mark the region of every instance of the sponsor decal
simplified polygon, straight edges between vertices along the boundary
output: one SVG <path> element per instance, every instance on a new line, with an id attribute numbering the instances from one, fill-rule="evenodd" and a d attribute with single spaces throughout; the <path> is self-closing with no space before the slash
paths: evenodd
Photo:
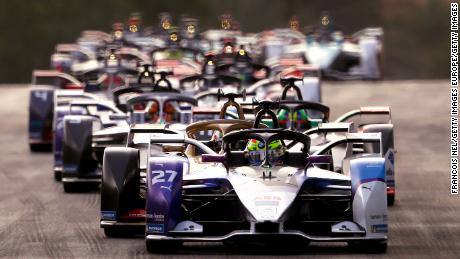
<path id="1" fill-rule="evenodd" d="M 29 136 L 30 136 L 31 139 L 41 139 L 42 134 L 40 133 L 42 132 L 31 132 Z"/>
<path id="2" fill-rule="evenodd" d="M 77 171 L 78 167 L 78 166 L 74 164 L 68 165 L 69 164 L 63 166 L 63 171 L 67 173 L 76 173 L 78 170 Z"/>
<path id="3" fill-rule="evenodd" d="M 164 224 L 158 224 L 152 223 L 148 223 L 147 226 L 147 232 L 150 233 L 164 233 Z"/>
<path id="4" fill-rule="evenodd" d="M 387 233 L 388 231 L 388 225 L 386 224 L 380 224 L 376 225 L 371 225 L 371 232 L 374 233 Z"/>
<path id="5" fill-rule="evenodd" d="M 33 93 L 34 98 L 37 99 L 41 100 L 42 102 L 46 102 L 48 98 L 48 95 L 49 91 L 47 90 L 34 90 Z"/>
<path id="6" fill-rule="evenodd" d="M 152 170 L 151 172 L 152 176 L 152 180 L 151 181 L 152 185 L 154 185 L 158 183 L 163 183 L 167 182 L 168 183 L 172 183 L 179 172 L 172 170 Z M 171 185 L 167 186 L 160 186 L 163 187 L 171 191 L 170 186 Z"/>
<path id="7" fill-rule="evenodd" d="M 161 214 L 157 214 L 153 213 L 155 214 L 146 214 L 146 217 L 149 219 L 151 219 L 156 222 L 164 222 L 165 218 L 165 215 Z"/>
<path id="8" fill-rule="evenodd" d="M 101 211 L 101 218 L 104 220 L 116 220 L 116 211 Z"/>
<path id="9" fill-rule="evenodd" d="M 383 215 L 370 215 L 370 219 L 375 220 L 381 220 L 386 221 L 387 219 L 387 215 L 385 214 L 381 214 Z"/>

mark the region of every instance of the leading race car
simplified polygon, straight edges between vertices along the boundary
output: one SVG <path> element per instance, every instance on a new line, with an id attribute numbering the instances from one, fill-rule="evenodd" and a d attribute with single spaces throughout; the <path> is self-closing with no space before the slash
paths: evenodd
<path id="1" fill-rule="evenodd" d="M 328 145 L 309 156 L 310 138 L 303 134 L 281 129 L 249 129 L 228 133 L 223 138 L 223 154 L 217 155 L 197 143 L 176 135 L 151 136 L 150 146 L 157 144 L 186 143 L 188 149 L 193 145 L 194 153 L 172 152 L 160 154 L 148 152 L 146 207 L 146 235 L 147 249 L 152 252 L 165 250 L 180 242 L 197 241 L 257 241 L 268 242 L 272 240 L 284 241 L 289 240 L 360 242 L 379 251 L 386 249 L 387 229 L 386 190 L 385 181 L 385 162 L 379 153 L 380 143 L 380 134 L 365 134 L 349 135 Z M 340 172 L 326 170 L 330 165 L 331 156 L 322 156 L 339 144 L 352 142 L 371 143 L 363 154 L 354 154 L 347 157 Z M 285 144 L 292 141 L 301 143 L 303 148 L 297 151 L 285 149 Z M 263 149 L 253 152 L 249 146 L 255 142 Z M 134 154 L 137 150 L 119 150 L 119 158 L 123 152 Z"/>

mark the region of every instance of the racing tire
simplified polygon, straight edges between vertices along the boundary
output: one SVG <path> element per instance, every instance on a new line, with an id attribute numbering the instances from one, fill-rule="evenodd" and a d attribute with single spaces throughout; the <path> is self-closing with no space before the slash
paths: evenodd
<path id="1" fill-rule="evenodd" d="M 178 241 L 164 240 L 146 240 L 146 245 L 147 251 L 151 253 L 170 254 L 178 251 L 182 245 L 182 242 Z"/>
<path id="2" fill-rule="evenodd" d="M 50 144 L 35 144 L 29 143 L 29 148 L 31 152 L 51 152 L 52 150 L 52 145 Z"/>
<path id="3" fill-rule="evenodd" d="M 113 238 L 122 238 L 131 237 L 135 235 L 131 232 L 126 230 L 126 229 L 115 227 L 105 227 L 104 229 L 104 233 L 106 237 Z"/>
<path id="4" fill-rule="evenodd" d="M 54 171 L 54 179 L 59 182 L 62 180 L 62 173 L 57 171 Z"/>
<path id="5" fill-rule="evenodd" d="M 355 251 L 357 251 L 365 253 L 372 253 L 374 254 L 385 253 L 387 249 L 387 242 L 385 241 L 358 241 L 354 242 L 348 242 L 348 246 Z"/>
<path id="6" fill-rule="evenodd" d="M 387 195 L 387 205 L 389 206 L 393 206 L 395 202 L 395 195 Z"/>
<path id="7" fill-rule="evenodd" d="M 69 182 L 71 183 L 63 183 L 63 187 L 65 192 L 68 193 L 82 193 L 91 191 L 96 189 L 99 185 L 99 183 L 75 183 Z"/>

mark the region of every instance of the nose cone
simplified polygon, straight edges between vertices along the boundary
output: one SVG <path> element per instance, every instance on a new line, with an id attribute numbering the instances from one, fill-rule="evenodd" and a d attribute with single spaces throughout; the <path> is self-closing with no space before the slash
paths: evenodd
<path id="1" fill-rule="evenodd" d="M 273 177 L 271 178 L 253 177 L 260 172 L 249 167 L 245 167 L 240 169 L 240 171 L 244 171 L 246 176 L 242 176 L 239 174 L 235 174 L 229 178 L 241 202 L 251 214 L 257 222 L 270 221 L 277 222 L 292 203 L 296 197 L 299 190 L 298 186 L 288 182 L 286 177 L 282 176 L 290 173 L 286 171 L 296 172 L 296 169 L 273 171 L 272 172 Z"/>

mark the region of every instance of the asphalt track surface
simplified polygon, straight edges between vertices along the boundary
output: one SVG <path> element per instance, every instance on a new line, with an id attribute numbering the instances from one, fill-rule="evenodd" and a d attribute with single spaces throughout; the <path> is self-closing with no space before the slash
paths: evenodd
<path id="1" fill-rule="evenodd" d="M 390 105 L 396 130 L 396 172 L 397 196 L 396 205 L 389 210 L 390 232 L 387 254 L 371 255 L 357 252 L 340 243 L 312 244 L 308 247 L 290 248 L 280 247 L 271 249 L 266 247 L 252 248 L 225 247 L 221 244 L 206 243 L 188 244 L 174 255 L 153 255 L 146 252 L 144 238 L 112 239 L 106 238 L 99 226 L 99 196 L 97 192 L 78 194 L 65 194 L 61 184 L 54 181 L 52 173 L 52 158 L 50 153 L 30 153 L 27 144 L 27 120 L 28 90 L 26 86 L 0 86 L 0 116 L 1 120 L 0 133 L 0 257 L 15 258 L 37 258 L 50 257 L 63 258 L 82 257 L 89 258 L 100 257 L 109 258 L 144 257 L 167 258 L 196 258 L 204 256 L 215 258 L 237 257 L 241 258 L 266 257 L 353 258 L 385 257 L 400 258 L 460 258 L 460 196 L 450 196 L 450 180 L 449 81 L 389 81 L 384 82 L 335 82 L 323 84 L 323 101 L 332 108 L 332 118 L 362 105 Z"/>

